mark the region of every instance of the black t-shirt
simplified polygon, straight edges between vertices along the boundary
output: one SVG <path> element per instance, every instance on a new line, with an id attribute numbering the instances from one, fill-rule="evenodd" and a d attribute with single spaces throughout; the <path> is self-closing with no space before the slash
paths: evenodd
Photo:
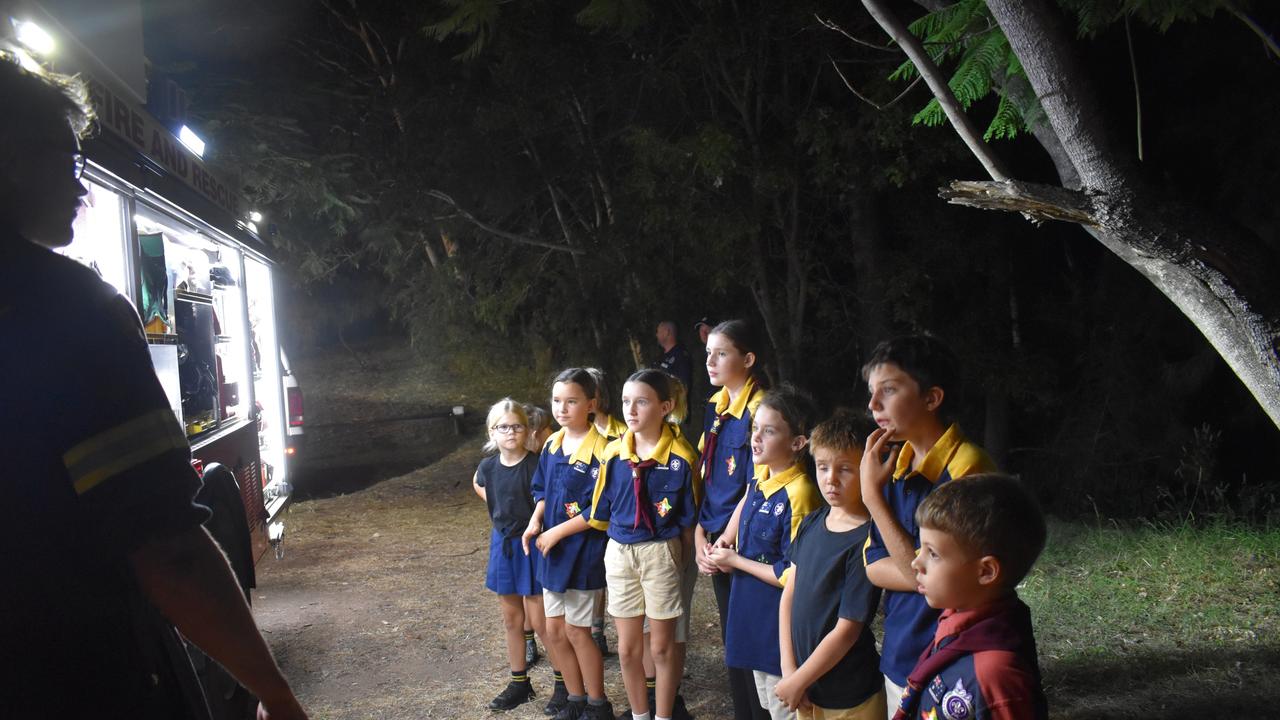
<path id="1" fill-rule="evenodd" d="M 849 531 L 833 532 L 825 526 L 831 507 L 824 506 L 804 519 L 790 548 L 790 560 L 795 565 L 789 582 L 794 584 L 791 618 L 792 641 L 798 664 L 802 664 L 814 651 L 841 618 L 863 623 L 861 633 L 852 648 L 832 669 L 809 688 L 808 695 L 813 703 L 824 708 L 853 708 L 865 701 L 883 687 L 883 678 L 879 671 L 879 657 L 870 625 L 879 603 L 881 591 L 867 579 L 860 551 L 868 536 L 869 522 Z"/>
<path id="2" fill-rule="evenodd" d="M 687 393 L 692 393 L 692 363 L 689 353 L 682 344 L 677 343 L 671 350 L 666 352 L 659 361 L 657 366 L 681 381 L 684 385 Z"/>
<path id="3" fill-rule="evenodd" d="M 532 494 L 531 482 L 538 465 L 538 454 L 527 453 L 520 462 L 510 467 L 503 465 L 499 455 L 490 456 L 481 461 L 476 472 L 478 485 L 486 489 L 486 500 L 493 527 L 505 538 L 517 537 L 526 528 L 533 513 L 535 505 Z"/>
<path id="4" fill-rule="evenodd" d="M 190 680 L 190 667 L 173 666 L 174 634 L 140 592 L 128 556 L 147 540 L 173 536 L 204 522 L 209 512 L 192 501 L 200 482 L 190 464 L 190 448 L 155 374 L 138 315 L 124 298 L 85 267 L 17 237 L 0 232 L 0 546 L 6 565 L 0 610 L 0 717 L 46 717 L 151 718 L 189 716 L 176 686 L 180 674 Z"/>

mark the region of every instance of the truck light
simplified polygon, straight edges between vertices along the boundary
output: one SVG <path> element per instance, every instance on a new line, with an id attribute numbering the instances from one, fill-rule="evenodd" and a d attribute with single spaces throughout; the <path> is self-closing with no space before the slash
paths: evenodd
<path id="1" fill-rule="evenodd" d="M 180 129 L 178 135 L 180 141 L 190 150 L 199 157 L 203 158 L 206 142 L 187 126 L 183 125 Z"/>
<path id="2" fill-rule="evenodd" d="M 51 35 L 37 24 L 31 21 L 13 19 L 12 23 L 14 27 L 16 40 L 36 55 L 50 55 L 56 48 L 56 43 Z"/>

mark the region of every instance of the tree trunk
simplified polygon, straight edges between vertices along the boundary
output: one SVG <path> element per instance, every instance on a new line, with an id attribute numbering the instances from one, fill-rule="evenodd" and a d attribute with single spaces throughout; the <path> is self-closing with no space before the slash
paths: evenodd
<path id="1" fill-rule="evenodd" d="M 1197 326 L 1259 402 L 1275 424 L 1280 428 L 1280 356 L 1276 353 L 1280 333 L 1280 297 L 1274 280 L 1280 265 L 1261 240 L 1233 224 L 1175 200 L 1144 184 L 1116 147 L 1099 104 L 1075 56 L 1060 10 L 1049 0 L 988 0 L 988 6 L 1021 62 L 1050 123 L 1079 174 L 1091 212 L 1085 229 L 1115 254 L 1143 274 Z"/>

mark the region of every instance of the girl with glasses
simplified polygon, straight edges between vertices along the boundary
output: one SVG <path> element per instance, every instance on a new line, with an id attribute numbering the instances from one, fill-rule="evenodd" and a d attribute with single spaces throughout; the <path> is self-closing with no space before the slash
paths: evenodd
<path id="1" fill-rule="evenodd" d="M 474 491 L 486 502 L 492 523 L 486 587 L 498 595 L 505 632 L 506 646 L 511 675 L 509 684 L 489 705 L 490 709 L 505 710 L 513 708 L 534 697 L 529 681 L 524 628 L 527 622 L 540 637 L 545 633 L 545 622 L 538 561 L 522 552 L 521 536 L 533 513 L 532 481 L 538 465 L 538 457 L 525 448 L 529 422 L 523 405 L 506 397 L 492 406 L 487 416 L 488 440 L 484 447 L 487 452 L 496 452 L 480 462 L 473 478 Z"/>

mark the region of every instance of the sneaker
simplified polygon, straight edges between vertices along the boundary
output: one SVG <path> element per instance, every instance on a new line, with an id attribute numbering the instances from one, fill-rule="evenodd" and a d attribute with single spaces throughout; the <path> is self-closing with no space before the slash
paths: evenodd
<path id="1" fill-rule="evenodd" d="M 553 692 L 544 709 L 544 714 L 548 716 L 555 716 L 565 706 L 568 701 L 568 697 L 567 688 L 563 682 L 556 682 L 553 689 Z"/>
<path id="2" fill-rule="evenodd" d="M 592 631 L 592 639 L 603 656 L 608 656 L 609 654 L 607 639 L 603 631 L 597 632 Z"/>
<path id="3" fill-rule="evenodd" d="M 527 640 L 526 643 L 525 654 L 526 668 L 532 667 L 539 660 L 540 656 L 535 640 Z"/>
<path id="4" fill-rule="evenodd" d="M 552 720 L 578 720 L 586 716 L 587 700 L 574 701 L 566 700 L 564 704 L 554 716 Z"/>
<path id="5" fill-rule="evenodd" d="M 535 694 L 529 682 L 513 682 L 508 683 L 507 687 L 488 704 L 490 710 L 510 710 L 534 698 Z"/>
<path id="6" fill-rule="evenodd" d="M 611 704 L 606 700 L 602 705 L 592 705 L 588 703 L 577 718 L 579 720 L 615 720 L 614 710 Z"/>

